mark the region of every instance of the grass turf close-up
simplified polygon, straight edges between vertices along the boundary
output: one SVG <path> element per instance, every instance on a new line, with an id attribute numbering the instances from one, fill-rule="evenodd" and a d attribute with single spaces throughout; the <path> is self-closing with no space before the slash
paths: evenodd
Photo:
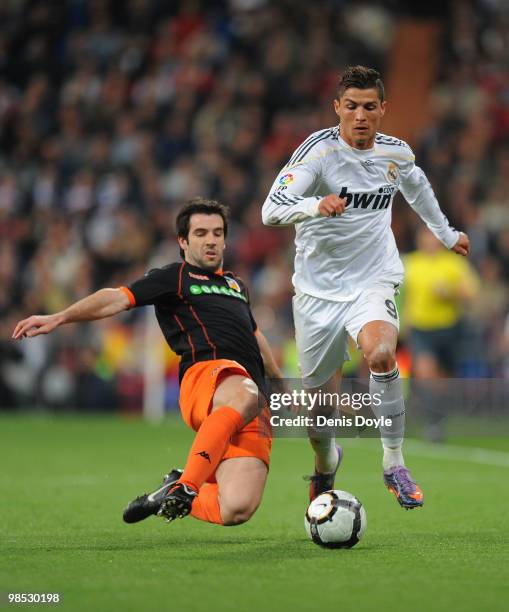
<path id="1" fill-rule="evenodd" d="M 410 440 L 405 444 L 407 464 L 426 495 L 424 508 L 405 512 L 383 486 L 380 441 L 371 439 L 346 439 L 344 460 L 335 487 L 355 494 L 365 506 L 368 522 L 363 540 L 351 550 L 323 550 L 307 539 L 303 524 L 308 488 L 301 475 L 312 472 L 312 454 L 306 439 L 275 439 L 270 473 L 263 503 L 251 521 L 235 528 L 205 524 L 190 517 L 168 524 L 155 516 L 133 526 L 122 523 L 122 508 L 137 495 L 155 488 L 169 468 L 183 466 L 193 435 L 177 418 L 169 418 L 159 425 L 113 417 L 44 417 L 3 415 L 0 419 L 0 446 L 2 450 L 0 548 L 0 593 L 7 608 L 7 593 L 60 593 L 62 610 L 136 610 L 154 607 L 192 612 L 196 610 L 247 611 L 265 609 L 307 610 L 312 609 L 371 610 L 388 607 L 392 610 L 506 610 L 508 597 L 509 461 L 506 439 L 479 439 L 434 446 Z"/>

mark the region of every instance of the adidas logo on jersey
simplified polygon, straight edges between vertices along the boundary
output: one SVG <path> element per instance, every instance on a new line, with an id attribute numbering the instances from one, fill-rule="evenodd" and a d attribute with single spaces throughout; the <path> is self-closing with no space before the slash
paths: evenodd
<path id="1" fill-rule="evenodd" d="M 346 207 L 359 208 L 365 209 L 369 208 L 375 210 L 388 209 L 393 197 L 397 190 L 396 186 L 389 185 L 380 188 L 375 192 L 369 193 L 349 193 L 347 187 L 342 187 L 339 197 L 347 199 Z"/>

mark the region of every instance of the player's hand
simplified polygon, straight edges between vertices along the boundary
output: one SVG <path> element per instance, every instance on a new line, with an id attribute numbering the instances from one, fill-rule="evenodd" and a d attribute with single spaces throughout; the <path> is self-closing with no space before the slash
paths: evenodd
<path id="1" fill-rule="evenodd" d="M 470 241 L 468 237 L 464 232 L 460 232 L 459 237 L 456 243 L 451 250 L 463 256 L 467 256 L 470 251 Z"/>
<path id="2" fill-rule="evenodd" d="M 330 194 L 325 197 L 319 202 L 318 210 L 321 216 L 328 217 L 333 217 L 341 215 L 344 211 L 347 203 L 346 198 L 341 198 L 335 194 Z"/>
<path id="3" fill-rule="evenodd" d="M 43 334 L 48 334 L 61 324 L 60 316 L 56 315 L 34 315 L 19 322 L 16 326 L 12 335 L 12 339 L 20 339 L 28 337 L 34 337 Z"/>

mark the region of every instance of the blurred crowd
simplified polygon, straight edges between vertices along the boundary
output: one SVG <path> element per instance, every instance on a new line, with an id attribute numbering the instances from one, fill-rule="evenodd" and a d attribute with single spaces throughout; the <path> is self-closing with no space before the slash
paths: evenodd
<path id="1" fill-rule="evenodd" d="M 273 345 L 288 375 L 297 375 L 291 311 L 293 230 L 265 228 L 261 222 L 260 207 L 274 178 L 299 143 L 313 131 L 336 124 L 331 104 L 340 69 L 350 63 L 371 65 L 384 72 L 398 14 L 396 2 L 229 0 L 187 0 L 168 2 L 161 0 L 68 0 L 64 2 L 8 0 L 0 4 L 0 408 L 32 406 L 62 408 L 139 411 L 143 389 L 144 332 L 148 315 L 143 308 L 91 325 L 63 327 L 53 335 L 19 343 L 9 340 L 16 321 L 29 315 L 55 311 L 101 287 L 122 285 L 144 274 L 148 268 L 179 259 L 174 230 L 174 214 L 182 202 L 197 195 L 215 198 L 232 207 L 232 225 L 226 263 L 251 285 L 255 317 Z M 439 50 L 441 70 L 433 94 L 433 120 L 415 144 L 418 161 L 430 178 L 444 211 L 455 226 L 468 232 L 472 240 L 472 263 L 481 278 L 482 291 L 467 308 L 469 364 L 457 375 L 508 376 L 509 322 L 509 8 L 503 0 L 452 1 Z M 394 231 L 402 252 L 412 251 L 419 219 L 400 200 L 394 206 Z M 167 350 L 168 402 L 174 401 L 176 358 Z"/>

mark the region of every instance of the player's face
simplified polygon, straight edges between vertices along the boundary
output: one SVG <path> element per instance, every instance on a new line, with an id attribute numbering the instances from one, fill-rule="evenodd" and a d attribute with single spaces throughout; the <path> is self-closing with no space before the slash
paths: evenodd
<path id="1" fill-rule="evenodd" d="M 386 103 L 379 100 L 377 88 L 366 89 L 348 88 L 339 99 L 334 99 L 334 105 L 335 111 L 340 120 L 340 135 L 350 146 L 359 149 L 369 149 L 373 147 L 375 136 L 385 112 Z"/>
<path id="2" fill-rule="evenodd" d="M 179 237 L 178 241 L 185 254 L 185 260 L 192 265 L 214 271 L 222 267 L 223 253 L 225 247 L 224 226 L 222 217 L 218 214 L 206 215 L 208 214 L 195 213 L 190 218 L 190 223 L 189 232 L 187 240 Z"/>

